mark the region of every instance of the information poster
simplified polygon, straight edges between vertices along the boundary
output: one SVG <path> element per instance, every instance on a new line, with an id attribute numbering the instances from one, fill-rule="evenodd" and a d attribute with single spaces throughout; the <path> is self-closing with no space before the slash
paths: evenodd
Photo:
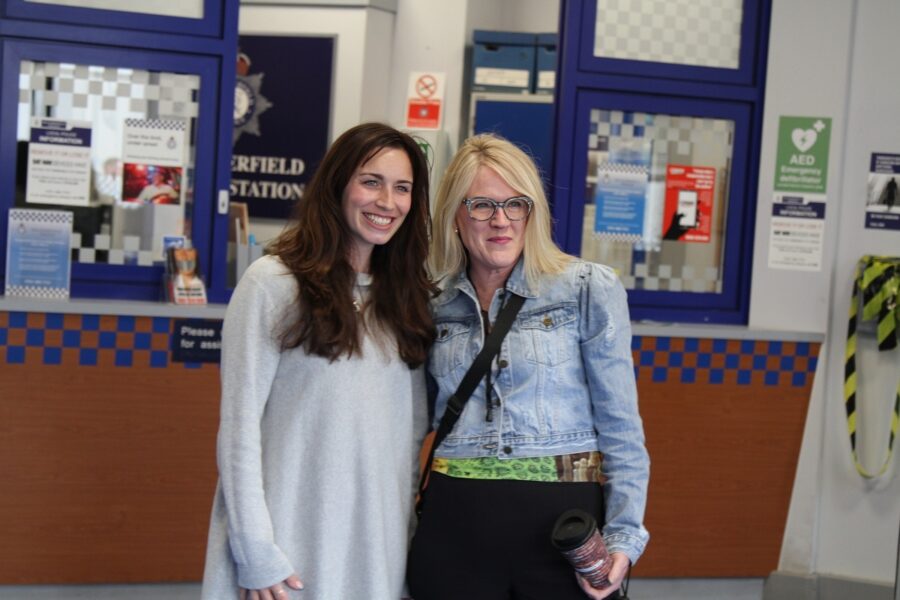
<path id="1" fill-rule="evenodd" d="M 666 171 L 665 214 L 663 239 L 676 241 L 708 243 L 710 240 L 716 172 L 715 168 L 709 167 L 681 165 L 668 165 Z"/>
<path id="2" fill-rule="evenodd" d="M 793 117 L 781 116 L 779 122 L 778 141 L 776 159 L 776 167 L 774 190 L 783 192 L 826 193 L 827 183 L 831 119 L 816 117 Z"/>
<path id="3" fill-rule="evenodd" d="M 35 117 L 31 122 L 30 142 L 28 148 L 28 168 L 26 202 L 33 204 L 48 204 L 72 206 L 87 206 L 90 200 L 91 154 L 91 123 Z"/>
<path id="4" fill-rule="evenodd" d="M 615 240 L 636 243 L 641 241 L 644 234 L 644 214 L 646 209 L 650 166 L 652 149 L 652 141 L 648 139 L 632 139 L 610 138 L 609 159 L 597 166 L 597 181 L 594 200 L 596 205 L 595 230 L 597 235 Z"/>
<path id="5" fill-rule="evenodd" d="M 411 129 L 439 130 L 441 126 L 443 101 L 445 84 L 445 74 L 441 72 L 414 72 L 410 74 L 407 96 L 407 109 L 406 128 Z"/>
<path id="6" fill-rule="evenodd" d="M 232 200 L 247 204 L 250 216 L 282 219 L 289 216 L 296 202 L 302 198 L 307 184 L 328 147 L 329 137 L 333 62 L 335 54 L 335 39 L 327 37 L 253 36 L 241 35 L 239 39 L 230 194 Z M 343 131 L 336 131 L 332 133 L 336 138 Z"/>
<path id="7" fill-rule="evenodd" d="M 183 176 L 187 153 L 185 142 L 186 120 L 138 119 L 126 119 L 123 136 L 123 182 L 122 201 L 146 204 L 163 204 L 176 205 L 183 204 L 184 187 Z"/>
<path id="8" fill-rule="evenodd" d="M 775 194 L 770 226 L 768 267 L 774 269 L 806 271 L 818 271 L 822 270 L 826 204 L 824 195 Z"/>
<path id="9" fill-rule="evenodd" d="M 9 209 L 5 296 L 65 299 L 69 297 L 71 263 L 70 244 L 73 221 L 73 212 L 64 211 L 29 209 Z"/>
<path id="10" fill-rule="evenodd" d="M 900 231 L 900 193 L 898 193 L 898 184 L 900 184 L 900 154 L 873 153 L 871 157 L 866 208 L 865 227 L 869 229 L 876 229 Z"/>

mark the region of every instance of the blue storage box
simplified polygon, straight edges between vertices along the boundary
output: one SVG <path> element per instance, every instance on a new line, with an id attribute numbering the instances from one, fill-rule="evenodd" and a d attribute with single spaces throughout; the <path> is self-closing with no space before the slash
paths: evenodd
<path id="1" fill-rule="evenodd" d="M 472 91 L 509 92 L 529 93 L 534 86 L 535 49 L 536 35 L 528 33 L 474 30 L 474 39 L 472 83 Z"/>
<path id="2" fill-rule="evenodd" d="M 537 34 L 536 50 L 535 82 L 533 92 L 540 94 L 553 94 L 555 89 L 555 85 L 557 62 L 557 41 L 558 37 L 556 33 L 544 33 L 542 34 Z"/>

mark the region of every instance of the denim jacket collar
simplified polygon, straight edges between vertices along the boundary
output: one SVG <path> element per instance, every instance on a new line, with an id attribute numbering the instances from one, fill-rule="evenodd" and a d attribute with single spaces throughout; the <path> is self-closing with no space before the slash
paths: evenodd
<path id="1" fill-rule="evenodd" d="M 536 289 L 530 285 L 525 275 L 524 260 L 524 253 L 519 258 L 508 278 L 506 282 L 505 289 L 517 295 L 527 298 L 534 298 L 538 297 L 538 293 Z M 463 269 L 452 278 L 447 287 L 447 291 L 456 290 L 469 296 L 477 302 L 477 294 L 473 284 L 469 278 L 466 269 Z M 445 294 L 446 298 L 441 299 L 440 304 L 451 300 L 457 294 Z"/>

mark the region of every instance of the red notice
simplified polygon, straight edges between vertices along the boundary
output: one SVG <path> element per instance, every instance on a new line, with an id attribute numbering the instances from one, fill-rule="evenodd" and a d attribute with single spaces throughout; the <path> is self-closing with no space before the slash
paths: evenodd
<path id="1" fill-rule="evenodd" d="M 714 193 L 715 189 L 715 168 L 681 165 L 668 165 L 666 173 L 666 189 L 663 239 L 690 242 L 708 243 L 710 240 Z"/>

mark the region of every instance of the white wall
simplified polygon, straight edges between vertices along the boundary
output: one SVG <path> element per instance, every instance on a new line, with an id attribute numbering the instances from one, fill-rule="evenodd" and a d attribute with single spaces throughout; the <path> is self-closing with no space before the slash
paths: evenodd
<path id="1" fill-rule="evenodd" d="M 390 108 L 389 101 L 391 90 L 391 74 L 394 64 L 393 41 L 395 37 L 395 26 L 396 14 L 379 10 L 367 10 L 366 30 L 363 38 L 364 44 L 363 55 L 365 59 L 362 76 L 360 122 L 369 121 L 390 121 Z M 336 79 L 342 77 L 342 71 L 336 71 Z"/>
<path id="2" fill-rule="evenodd" d="M 515 31 L 539 33 L 549 33 L 558 31 L 559 19 L 559 0 L 503 0 L 503 15 L 499 29 L 510 31 Z"/>
<path id="3" fill-rule="evenodd" d="M 767 153 L 774 152 L 773 123 L 779 114 L 834 117 L 828 197 L 831 271 L 820 277 L 788 277 L 754 269 L 754 296 L 759 324 L 762 306 L 780 310 L 806 325 L 805 310 L 827 322 L 826 342 L 821 351 L 779 568 L 783 571 L 867 580 L 889 585 L 894 582 L 900 510 L 900 479 L 896 457 L 886 476 L 869 482 L 857 474 L 851 459 L 843 397 L 843 367 L 853 265 L 863 253 L 900 255 L 900 232 L 864 230 L 864 209 L 870 153 L 876 152 L 900 153 L 900 79 L 889 75 L 896 52 L 896 32 L 900 30 L 900 4 L 893 0 L 774 0 L 766 111 Z M 861 338 L 857 370 L 862 373 L 858 396 L 858 449 L 870 470 L 880 466 L 886 446 L 890 413 L 900 371 L 900 352 L 876 353 L 872 339 Z M 757 243 L 764 243 L 767 211 L 761 194 L 757 233 Z M 764 160 L 760 188 L 771 190 L 773 157 Z M 757 246 L 755 261 L 766 261 L 765 249 Z M 820 317 L 822 296 L 828 299 L 826 315 Z"/>
<path id="4" fill-rule="evenodd" d="M 461 131 L 460 118 L 464 69 L 465 26 L 467 2 L 463 0 L 399 0 L 393 44 L 393 61 L 390 71 L 390 105 L 388 110 L 389 120 L 394 126 L 403 127 L 405 123 L 409 75 L 413 72 L 421 71 L 444 72 L 446 79 L 444 102 L 443 129 L 447 134 L 453 152 Z"/>
<path id="5" fill-rule="evenodd" d="M 817 571 L 890 583 L 894 580 L 895 557 L 900 523 L 900 477 L 896 459 L 889 474 L 880 481 L 867 482 L 858 476 L 851 464 L 842 396 L 845 333 L 853 269 L 858 258 L 865 254 L 900 255 L 900 231 L 864 230 L 864 208 L 871 152 L 900 153 L 900 80 L 888 74 L 897 55 L 897 33 L 900 29 L 900 5 L 894 0 L 856 0 L 854 24 L 851 75 L 848 83 L 849 99 L 844 170 L 830 320 L 826 389 L 828 396 L 825 413 L 821 518 L 817 563 Z M 872 344 L 860 339 L 859 364 L 861 383 L 857 400 L 860 422 L 859 443 L 870 469 L 879 467 L 886 447 L 888 422 L 900 371 L 900 351 L 892 351 L 892 358 L 878 356 L 881 369 L 865 369 L 875 365 Z M 849 547 L 860 551 L 847 552 Z"/>
<path id="6" fill-rule="evenodd" d="M 852 3 L 845 0 L 773 0 L 764 113 L 762 152 L 760 162 L 749 323 L 750 328 L 825 333 L 828 318 L 831 274 L 836 243 L 835 234 L 839 211 L 845 122 L 847 104 L 846 81 L 849 67 Z M 822 271 L 808 272 L 767 268 L 779 116 L 832 117 L 832 124 L 826 207 L 826 233 Z"/>

